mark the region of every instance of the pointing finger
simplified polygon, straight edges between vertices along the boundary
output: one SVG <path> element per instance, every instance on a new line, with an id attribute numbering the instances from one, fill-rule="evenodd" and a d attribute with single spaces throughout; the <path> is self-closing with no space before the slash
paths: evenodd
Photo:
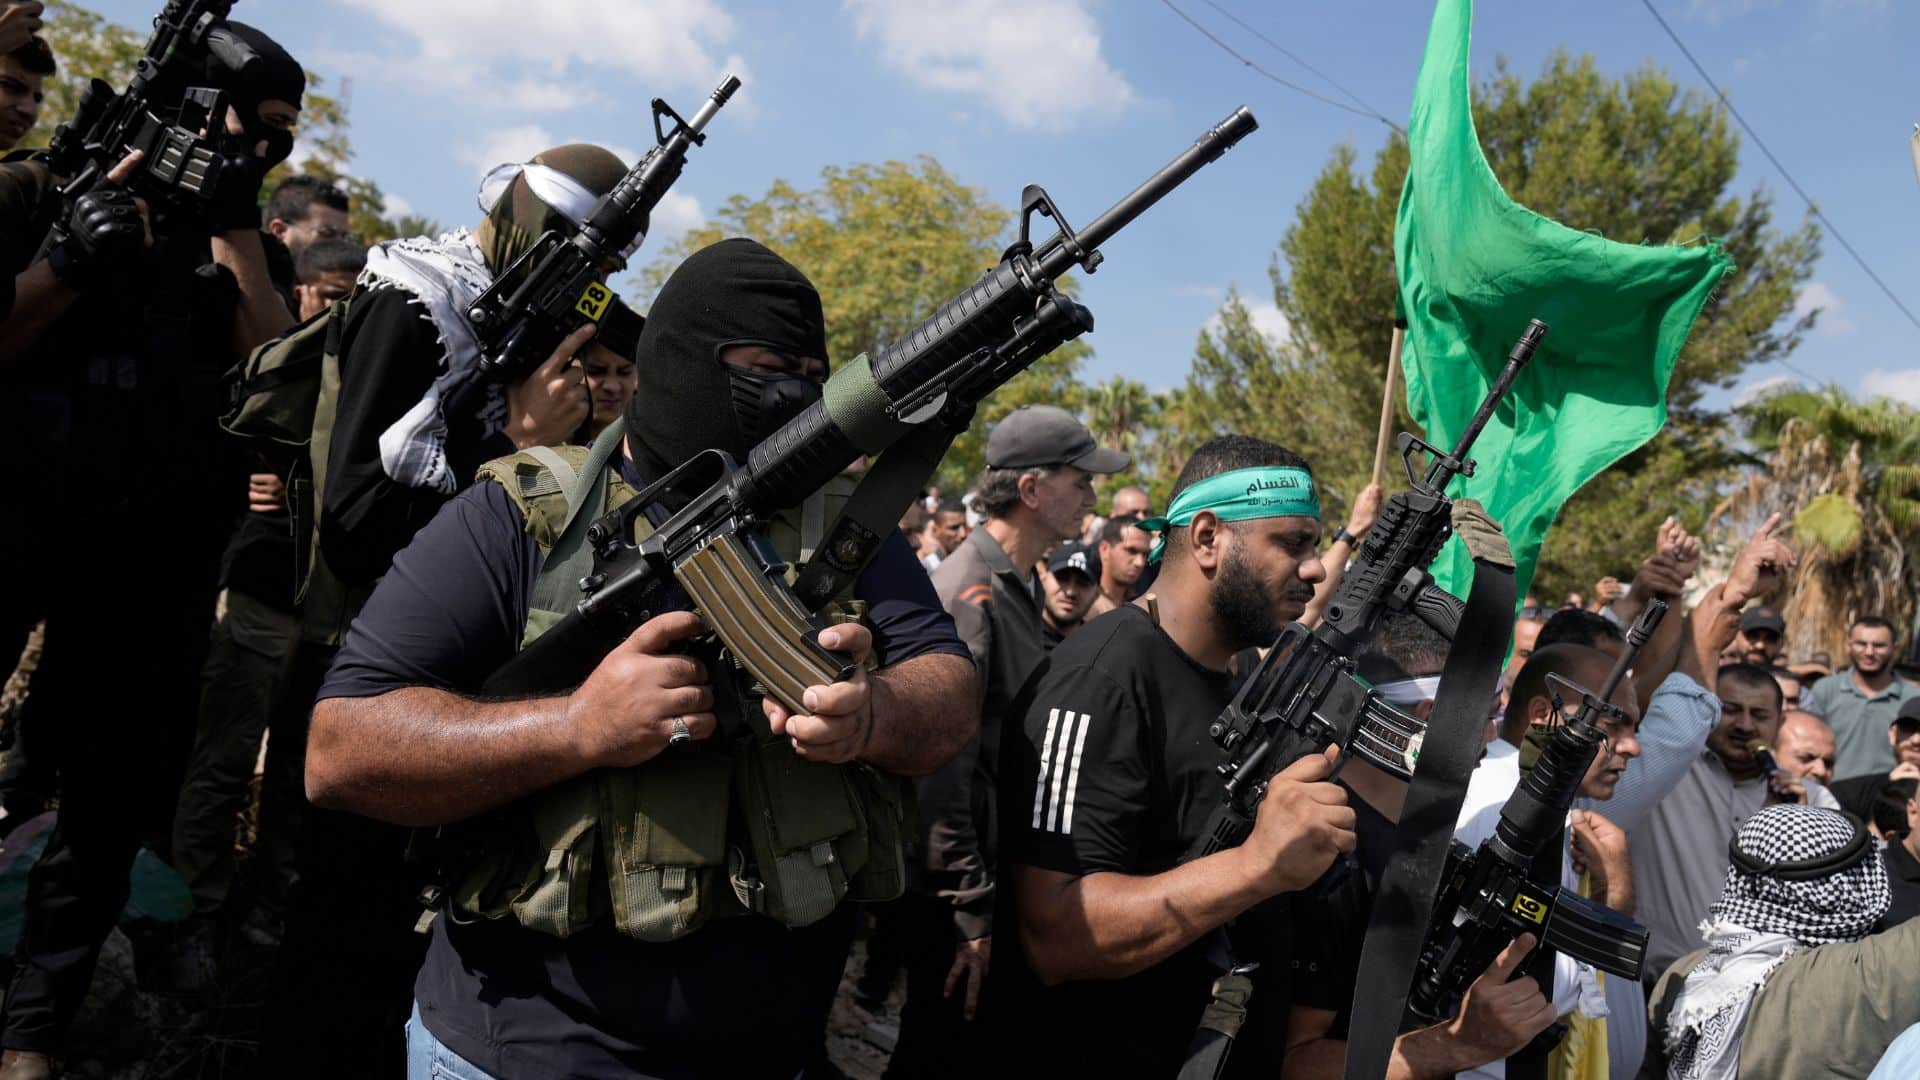
<path id="1" fill-rule="evenodd" d="M 1512 941 L 1496 958 L 1494 962 L 1487 970 L 1485 977 L 1497 982 L 1505 982 L 1532 950 L 1537 940 L 1532 933 L 1523 933 Z"/>

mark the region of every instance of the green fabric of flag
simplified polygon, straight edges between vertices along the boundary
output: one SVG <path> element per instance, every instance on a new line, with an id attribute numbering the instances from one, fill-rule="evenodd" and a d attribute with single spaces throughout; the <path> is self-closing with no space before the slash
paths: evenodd
<path id="1" fill-rule="evenodd" d="M 1506 195 L 1481 151 L 1470 109 L 1469 55 L 1471 0 L 1438 0 L 1407 129 L 1412 159 L 1396 217 L 1395 250 L 1401 301 L 1408 324 L 1404 361 L 1409 410 L 1434 445 L 1451 450 L 1531 317 L 1550 323 L 1548 338 L 1472 448 L 1477 474 L 1455 480 L 1449 494 L 1479 499 L 1502 526 L 1516 556 L 1518 591 L 1525 596 L 1546 533 L 1566 501 L 1591 478 L 1651 438 L 1665 422 L 1668 382 L 1693 322 L 1732 262 L 1714 242 L 1685 247 L 1620 243 L 1569 228 L 1518 205 Z M 1432 568 L 1441 586 L 1463 598 L 1471 582 L 1471 559 L 1455 538 Z"/>

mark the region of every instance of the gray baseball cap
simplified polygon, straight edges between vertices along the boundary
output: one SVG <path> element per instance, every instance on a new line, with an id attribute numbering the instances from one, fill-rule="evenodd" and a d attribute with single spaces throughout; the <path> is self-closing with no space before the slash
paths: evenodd
<path id="1" fill-rule="evenodd" d="M 1094 474 L 1112 474 L 1127 468 L 1132 459 L 1126 453 L 1098 446 L 1091 434 L 1070 412 L 1056 406 L 1023 406 L 1000 420 L 989 435 L 985 452 L 986 465 L 995 468 L 1022 468 L 1063 464 L 1077 467 Z"/>

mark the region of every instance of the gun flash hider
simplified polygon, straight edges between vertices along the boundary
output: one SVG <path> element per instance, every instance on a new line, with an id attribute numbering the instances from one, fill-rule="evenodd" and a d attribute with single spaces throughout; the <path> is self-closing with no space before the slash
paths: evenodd
<path id="1" fill-rule="evenodd" d="M 807 714 L 801 697 L 808 686 L 832 684 L 850 677 L 854 668 L 844 657 L 825 650 L 815 640 L 819 628 L 785 587 L 770 576 L 771 570 L 752 552 L 738 534 L 726 534 L 702 544 L 676 566 L 676 577 L 712 628 L 765 691 L 792 714 Z"/>

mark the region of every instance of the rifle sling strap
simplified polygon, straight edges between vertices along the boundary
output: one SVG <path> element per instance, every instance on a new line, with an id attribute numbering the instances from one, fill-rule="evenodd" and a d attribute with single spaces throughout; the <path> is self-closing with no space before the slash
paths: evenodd
<path id="1" fill-rule="evenodd" d="M 605 509 L 609 479 L 609 466 L 618 452 L 624 436 L 624 419 L 617 419 L 599 435 L 577 474 L 561 482 L 567 498 L 568 515 L 546 556 L 544 567 L 558 567 L 575 558 L 584 544 L 588 527 Z M 559 612 L 572 611 L 581 599 L 577 576 L 543 572 L 536 579 L 531 605 L 534 609 Z M 553 460 L 537 454 L 535 458 L 554 471 L 556 478 L 567 477 L 570 470 L 564 471 L 565 462 L 549 451 Z M 582 570 L 591 568 L 591 559 L 583 563 Z"/>
<path id="2" fill-rule="evenodd" d="M 877 456 L 819 545 L 802 566 L 793 585 L 795 593 L 809 610 L 816 611 L 847 588 L 877 553 L 883 541 L 896 529 L 903 510 L 914 500 L 938 466 L 960 429 L 930 421 L 911 429 Z"/>
<path id="3" fill-rule="evenodd" d="M 1514 607 L 1515 581 L 1512 567 L 1476 558 L 1472 586 L 1441 679 L 1440 687 L 1396 834 L 1396 848 L 1379 883 L 1358 970 L 1344 1077 L 1348 1080 L 1378 1080 L 1385 1075 L 1402 1020 L 1466 787 L 1477 760 L 1489 702 L 1497 688 Z"/>

